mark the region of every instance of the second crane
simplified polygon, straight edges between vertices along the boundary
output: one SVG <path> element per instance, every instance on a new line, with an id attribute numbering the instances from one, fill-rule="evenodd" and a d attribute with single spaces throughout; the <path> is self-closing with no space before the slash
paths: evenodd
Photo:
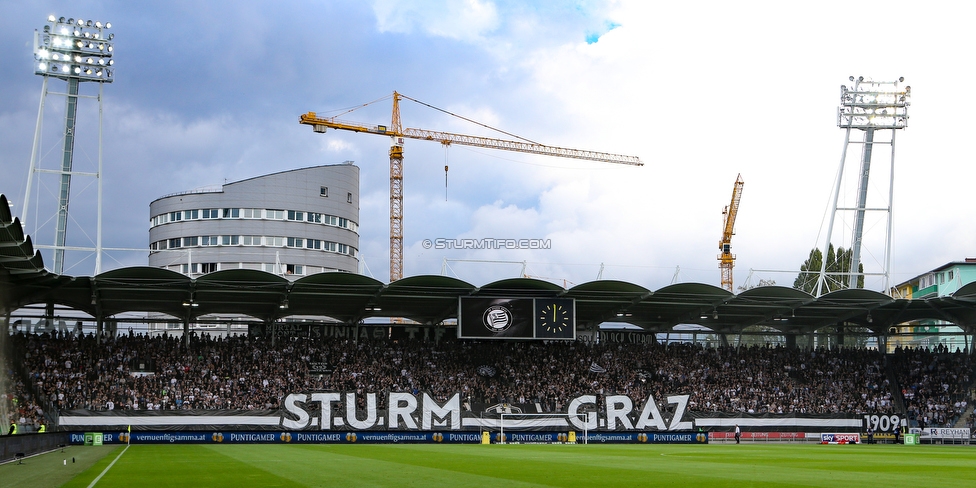
<path id="1" fill-rule="evenodd" d="M 734 226 L 744 184 L 740 173 L 735 182 L 730 205 L 725 207 L 723 211 L 723 231 L 721 240 L 719 242 L 719 248 L 721 252 L 718 257 L 721 274 L 721 287 L 730 292 L 734 292 L 733 287 L 733 275 L 732 270 L 734 266 L 735 255 L 731 253 L 731 241 L 734 234 Z"/>

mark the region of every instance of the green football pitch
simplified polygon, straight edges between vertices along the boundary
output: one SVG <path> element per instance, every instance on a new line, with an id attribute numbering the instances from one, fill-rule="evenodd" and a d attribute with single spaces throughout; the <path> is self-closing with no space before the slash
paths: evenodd
<path id="1" fill-rule="evenodd" d="M 23 464 L 11 463 L 0 466 L 0 487 L 126 487 L 141 486 L 216 487 L 255 487 L 380 486 L 415 487 L 636 486 L 976 486 L 976 448 L 967 446 L 835 445 L 743 444 L 682 445 L 343 445 L 151 445 L 74 447 L 26 459 Z"/>

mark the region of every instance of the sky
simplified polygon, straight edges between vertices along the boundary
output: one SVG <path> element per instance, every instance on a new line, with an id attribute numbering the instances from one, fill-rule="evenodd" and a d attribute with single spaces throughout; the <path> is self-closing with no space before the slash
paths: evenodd
<path id="1" fill-rule="evenodd" d="M 812 248 L 824 246 L 831 199 L 844 145 L 844 131 L 836 127 L 840 88 L 852 75 L 881 80 L 903 79 L 913 88 L 909 126 L 896 135 L 892 214 L 891 284 L 896 284 L 952 261 L 976 256 L 976 213 L 965 188 L 976 176 L 969 144 L 975 100 L 945 88 L 972 80 L 970 21 L 976 7 L 964 2 L 592 1 L 433 0 L 429 1 L 31 1 L 0 0 L 5 25 L 0 39 L 0 190 L 22 216 L 43 78 L 33 74 L 33 34 L 51 14 L 113 22 L 116 81 L 103 87 L 103 246 L 120 250 L 105 253 L 102 270 L 147 264 L 149 202 L 162 196 L 291 169 L 352 161 L 361 168 L 360 249 L 363 273 L 385 282 L 389 276 L 389 139 L 337 130 L 318 135 L 297 121 L 308 110 L 331 116 L 361 106 L 341 118 L 369 124 L 389 124 L 391 105 L 393 91 L 542 144 L 639 156 L 642 168 L 407 140 L 404 150 L 404 276 L 443 273 L 479 286 L 499 279 L 530 276 L 569 287 L 601 278 L 628 281 L 655 291 L 675 281 L 719 285 L 718 250 L 723 215 L 738 174 L 745 182 L 733 240 L 736 287 L 766 281 L 789 287 Z M 72 184 L 68 245 L 94 246 L 96 179 L 76 176 Z M 401 105 L 403 126 L 509 138 L 406 100 Z M 80 102 L 74 170 L 97 171 L 98 105 L 90 97 Z M 54 243 L 52 215 L 39 210 L 56 202 L 56 185 L 35 186 L 25 224 L 37 245 Z M 63 97 L 48 94 L 45 105 L 39 167 L 57 167 Z M 538 239 L 547 249 L 425 249 L 425 239 Z M 882 271 L 886 214 L 874 212 L 867 219 L 862 260 L 868 273 Z M 890 156 L 887 147 L 876 147 L 869 193 L 887 199 Z M 90 275 L 95 269 L 90 254 L 70 252 L 66 275 Z M 850 216 L 841 213 L 831 239 L 835 246 L 850 247 Z M 853 177 L 845 177 L 840 206 L 852 205 Z M 860 148 L 852 144 L 845 167 L 856 172 Z M 50 93 L 64 92 L 63 82 L 50 81 Z M 881 291 L 881 280 L 869 277 L 866 287 Z M 97 87 L 88 83 L 82 93 L 97 95 Z"/>

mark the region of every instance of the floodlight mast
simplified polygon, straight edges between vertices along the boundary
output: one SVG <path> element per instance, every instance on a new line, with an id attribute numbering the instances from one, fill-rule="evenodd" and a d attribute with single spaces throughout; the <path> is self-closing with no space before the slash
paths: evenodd
<path id="1" fill-rule="evenodd" d="M 55 234 L 53 272 L 63 274 L 67 222 L 71 179 L 71 175 L 94 176 L 97 180 L 97 214 L 96 247 L 80 249 L 96 251 L 95 275 L 101 271 L 102 174 L 102 97 L 104 84 L 114 81 L 114 34 L 106 34 L 104 30 L 111 29 L 111 24 L 98 21 L 50 16 L 42 31 L 35 31 L 34 42 L 34 73 L 44 78 L 33 144 L 22 218 L 26 221 L 30 203 L 30 194 L 36 172 L 46 172 L 60 174 L 57 226 Z M 76 131 L 77 104 L 80 82 L 95 82 L 99 84 L 98 100 L 98 169 L 96 173 L 73 172 L 73 154 Z M 45 102 L 48 91 L 48 84 L 51 77 L 67 82 L 65 115 L 61 166 L 59 170 L 42 170 L 38 168 L 41 132 Z"/>
<path id="2" fill-rule="evenodd" d="M 848 288 L 856 288 L 860 277 L 866 274 L 859 271 L 865 211 L 879 211 L 887 213 L 884 259 L 882 274 L 884 293 L 890 293 L 890 277 L 892 206 L 896 131 L 907 127 L 909 107 L 911 103 L 911 86 L 900 86 L 904 81 L 903 76 L 894 81 L 876 81 L 860 77 L 849 76 L 850 85 L 842 85 L 837 121 L 838 127 L 847 130 L 833 195 L 833 207 L 827 231 L 815 295 L 819 296 L 830 291 L 827 274 L 827 259 L 835 218 L 839 211 L 854 211 L 854 227 L 852 233 L 850 272 L 846 275 Z M 867 208 L 868 185 L 873 148 L 874 144 L 888 144 L 890 149 L 889 185 L 886 208 Z M 844 173 L 844 168 L 848 147 L 852 143 L 863 145 L 858 185 L 856 206 L 852 208 L 838 208 L 838 200 Z M 879 130 L 891 130 L 890 141 L 875 141 L 875 132 Z M 856 129 L 864 133 L 862 141 L 851 141 L 851 132 Z"/>

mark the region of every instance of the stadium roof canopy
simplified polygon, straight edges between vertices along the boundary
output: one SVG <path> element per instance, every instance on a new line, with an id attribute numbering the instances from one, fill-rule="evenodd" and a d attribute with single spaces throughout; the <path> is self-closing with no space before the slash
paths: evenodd
<path id="1" fill-rule="evenodd" d="M 864 289 L 840 290 L 817 298 L 793 288 L 772 286 L 754 288 L 736 295 L 710 284 L 678 283 L 653 291 L 631 283 L 608 280 L 593 281 L 567 289 L 545 281 L 523 278 L 502 280 L 479 287 L 455 278 L 440 276 L 412 276 L 387 284 L 362 275 L 346 273 L 320 273 L 292 281 L 262 271 L 237 269 L 218 271 L 193 279 L 173 271 L 148 267 L 119 268 L 90 277 L 59 275 L 48 272 L 18 220 L 11 217 L 6 198 L 0 194 L 0 312 L 7 314 L 24 307 L 51 304 L 67 307 L 101 320 L 130 312 L 149 312 L 168 315 L 175 321 L 191 322 L 212 314 L 242 314 L 266 323 L 294 316 L 325 316 L 350 325 L 377 318 L 405 318 L 420 324 L 435 325 L 457 318 L 459 297 L 558 297 L 575 299 L 577 328 L 592 329 L 606 322 L 628 323 L 650 332 L 666 332 L 681 324 L 699 324 L 717 333 L 733 334 L 755 325 L 769 326 L 785 334 L 805 334 L 840 323 L 864 327 L 877 334 L 887 334 L 889 326 L 916 320 L 934 319 L 952 322 L 971 334 L 976 326 L 976 282 L 963 287 L 951 296 L 917 300 L 896 299 Z"/>

